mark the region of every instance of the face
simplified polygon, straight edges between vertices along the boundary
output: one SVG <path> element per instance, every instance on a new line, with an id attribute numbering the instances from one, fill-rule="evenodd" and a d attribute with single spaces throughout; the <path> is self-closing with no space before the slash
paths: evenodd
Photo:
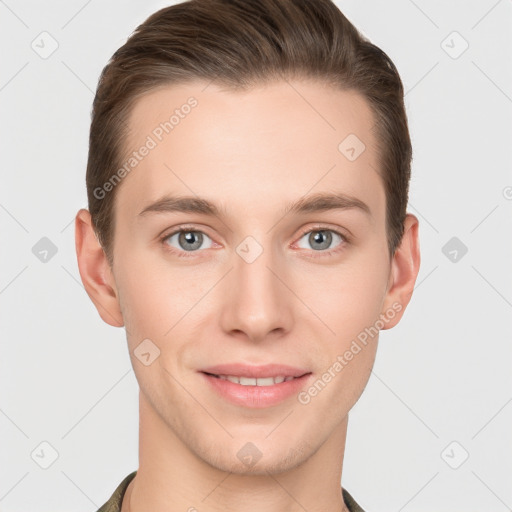
<path id="1" fill-rule="evenodd" d="M 240 453 L 257 449 L 263 455 L 253 471 L 263 473 L 270 468 L 284 471 L 305 460 L 338 431 L 368 382 L 377 349 L 378 329 L 388 328 L 398 321 L 408 300 L 394 284 L 400 270 L 388 253 L 385 219 L 386 199 L 379 168 L 372 114 L 364 99 L 356 93 L 332 89 L 321 83 L 308 81 L 280 82 L 239 93 L 201 82 L 162 88 L 139 99 L 131 112 L 126 161 L 138 150 L 137 161 L 117 186 L 115 206 L 113 293 L 125 324 L 132 363 L 145 402 L 177 438 L 200 459 L 224 471 L 247 472 Z M 263 370 L 259 377 L 295 375 L 294 379 L 262 387 L 271 380 L 245 381 L 249 386 L 205 374 L 256 377 L 255 368 Z M 234 368 L 213 368 L 227 364 L 242 365 Z M 267 365 L 287 365 L 283 368 L 258 368 Z"/>

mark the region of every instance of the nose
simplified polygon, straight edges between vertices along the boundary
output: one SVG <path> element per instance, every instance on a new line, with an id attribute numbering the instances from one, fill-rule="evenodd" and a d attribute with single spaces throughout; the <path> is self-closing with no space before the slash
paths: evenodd
<path id="1" fill-rule="evenodd" d="M 282 336 L 290 331 L 293 321 L 293 294 L 287 286 L 288 276 L 284 264 L 279 265 L 271 250 L 265 247 L 261 253 L 253 260 L 251 259 L 261 250 L 256 244 L 240 247 L 238 252 L 233 254 L 233 267 L 223 284 L 222 297 L 221 326 L 225 332 L 255 342 L 260 342 L 271 336 Z"/>

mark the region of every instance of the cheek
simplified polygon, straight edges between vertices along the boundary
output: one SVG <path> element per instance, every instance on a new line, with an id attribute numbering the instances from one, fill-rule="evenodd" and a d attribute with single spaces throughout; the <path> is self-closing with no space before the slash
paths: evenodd
<path id="1" fill-rule="evenodd" d="M 172 263 L 150 251 L 141 251 L 138 256 L 135 250 L 131 255 L 117 259 L 116 283 L 119 291 L 121 308 L 131 346 L 146 338 L 152 339 L 163 348 L 173 334 L 179 331 L 190 322 L 191 315 L 188 314 L 201 299 L 205 292 L 213 286 L 217 277 L 214 272 L 206 271 L 201 265 L 194 269 Z"/>
<path id="2" fill-rule="evenodd" d="M 343 343 L 356 336 L 367 327 L 374 324 L 379 317 L 385 297 L 387 278 L 387 267 L 381 263 L 366 261 L 362 261 L 357 264 L 342 264 L 338 267 L 318 269 L 313 272 L 303 272 L 301 279 L 297 281 L 298 286 L 297 293 L 304 301 L 335 334 L 338 339 L 338 343 Z"/>
<path id="3" fill-rule="evenodd" d="M 310 295 L 312 308 L 335 335 L 327 333 L 322 338 L 322 353 L 318 356 L 322 361 L 320 373 L 311 388 L 307 389 L 300 397 L 300 404 L 314 403 L 318 410 L 329 410 L 335 420 L 339 421 L 352 407 L 360 397 L 369 379 L 374 363 L 377 349 L 379 329 L 377 327 L 385 294 L 386 274 L 386 267 L 364 265 L 359 268 L 354 266 L 345 271 L 339 270 L 330 279 L 326 279 L 323 287 L 316 286 L 315 292 Z M 308 284 L 316 283 L 313 279 Z M 337 407 L 331 407 L 334 402 Z"/>
<path id="4" fill-rule="evenodd" d="M 172 297 L 173 293 L 179 296 L 164 280 L 164 275 L 159 268 L 150 261 L 132 257 L 119 259 L 117 263 L 116 283 L 118 288 L 121 309 L 129 337 L 133 343 L 145 338 L 156 339 L 160 338 L 171 326 L 172 319 L 171 310 L 174 304 Z"/>

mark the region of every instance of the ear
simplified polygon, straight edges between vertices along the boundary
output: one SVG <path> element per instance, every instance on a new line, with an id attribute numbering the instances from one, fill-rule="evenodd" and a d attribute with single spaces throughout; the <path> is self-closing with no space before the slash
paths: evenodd
<path id="1" fill-rule="evenodd" d="M 113 275 L 107 257 L 96 236 L 92 223 L 90 212 L 85 209 L 79 209 L 75 219 L 75 246 L 81 279 L 86 291 L 102 318 L 106 323 L 115 327 L 120 327 L 124 325 Z"/>
<path id="2" fill-rule="evenodd" d="M 420 265 L 420 253 L 418 233 L 419 221 L 413 214 L 407 213 L 404 223 L 404 233 L 400 244 L 392 258 L 387 293 L 384 302 L 382 313 L 387 319 L 383 330 L 392 328 L 400 321 L 411 298 L 418 273 Z M 391 318 L 385 312 L 389 313 L 392 308 L 395 314 Z"/>

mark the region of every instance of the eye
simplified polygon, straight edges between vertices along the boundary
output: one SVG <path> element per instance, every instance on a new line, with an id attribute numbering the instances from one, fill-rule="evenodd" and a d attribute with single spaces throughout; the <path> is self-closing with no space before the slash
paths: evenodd
<path id="1" fill-rule="evenodd" d="M 316 229 L 305 232 L 297 244 L 301 248 L 309 249 L 310 248 L 317 252 L 322 252 L 326 254 L 330 254 L 339 250 L 341 250 L 347 241 L 347 238 L 336 231 L 331 229 L 325 229 Z M 332 248 L 332 243 L 338 241 L 338 246 L 342 247 L 331 251 L 327 250 Z M 305 242 L 301 241 L 305 238 Z"/>
<path id="2" fill-rule="evenodd" d="M 201 249 L 206 249 L 211 248 L 215 245 L 211 238 L 202 231 L 188 227 L 181 227 L 170 233 L 163 236 L 160 240 L 164 245 L 166 250 L 176 254 L 179 257 L 190 257 Z M 327 256 L 342 250 L 348 242 L 347 237 L 332 229 L 322 227 L 304 232 L 296 246 L 304 249 L 308 249 L 312 248 L 314 252 L 320 253 L 317 256 Z M 330 250 L 334 242 L 338 242 L 334 249 Z"/>
<path id="3" fill-rule="evenodd" d="M 192 229 L 180 228 L 180 229 L 164 236 L 161 240 L 166 246 L 170 246 L 170 250 L 179 252 L 178 256 L 188 256 L 182 252 L 196 252 L 200 249 L 212 248 L 212 241 L 210 237 L 204 233 L 200 231 Z"/>

